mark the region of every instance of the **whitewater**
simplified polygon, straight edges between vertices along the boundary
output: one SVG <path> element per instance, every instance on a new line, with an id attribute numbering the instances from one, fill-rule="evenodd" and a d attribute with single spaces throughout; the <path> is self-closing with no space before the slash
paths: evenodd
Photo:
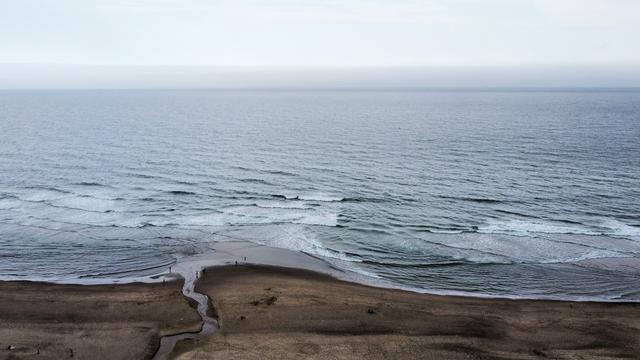
<path id="1" fill-rule="evenodd" d="M 220 242 L 240 241 L 303 252 L 321 259 L 332 267 L 417 291 L 468 293 L 480 295 L 640 301 L 640 93 L 631 91 L 399 91 L 393 92 L 371 91 L 95 91 L 0 91 L 0 278 L 59 281 L 102 281 L 134 279 L 161 273 L 181 259 L 211 253 Z"/>

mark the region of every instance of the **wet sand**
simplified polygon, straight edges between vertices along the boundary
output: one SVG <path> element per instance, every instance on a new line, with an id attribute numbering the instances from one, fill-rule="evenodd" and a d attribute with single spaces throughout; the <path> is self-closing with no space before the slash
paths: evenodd
<path id="1" fill-rule="evenodd" d="M 196 311 L 181 293 L 182 281 L 172 281 L 165 284 L 77 285 L 68 285 L 27 282 L 0 282 L 0 359 L 149 359 L 157 349 L 161 336 L 184 331 L 198 331 L 201 326 L 201 320 Z"/>
<path id="2" fill-rule="evenodd" d="M 305 270 L 269 266 L 242 265 L 210 268 L 200 277 L 196 290 L 209 296 L 219 318 L 220 329 L 212 336 L 204 340 L 179 342 L 173 354 L 173 358 L 184 359 L 484 359 L 527 359 L 548 358 L 571 359 L 637 359 L 640 353 L 640 304 L 491 299 L 429 295 L 366 286 L 337 280 L 329 276 Z"/>

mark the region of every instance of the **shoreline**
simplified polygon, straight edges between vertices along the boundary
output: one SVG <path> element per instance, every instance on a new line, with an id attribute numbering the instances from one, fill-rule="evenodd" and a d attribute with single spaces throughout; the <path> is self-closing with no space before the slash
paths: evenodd
<path id="1" fill-rule="evenodd" d="M 332 276 L 338 279 L 368 286 L 406 291 L 420 294 L 469 297 L 488 299 L 535 300 L 580 302 L 630 303 L 640 303 L 640 299 L 612 298 L 607 298 L 595 296 L 568 296 L 514 295 L 490 294 L 458 290 L 442 290 L 417 288 L 400 284 L 381 278 L 335 266 L 328 260 L 309 253 L 281 248 L 272 247 L 242 240 L 235 240 L 217 243 L 214 247 L 213 252 L 200 254 L 179 258 L 168 267 L 158 267 L 159 272 L 152 272 L 145 276 L 137 276 L 117 278 L 37 279 L 0 279 L 0 282 L 28 282 L 67 285 L 88 285 L 147 284 L 161 283 L 165 281 L 171 281 L 177 278 L 186 278 L 206 268 L 236 264 L 280 266 L 314 271 Z M 570 265 L 574 266 L 589 267 L 606 270 L 616 270 L 623 269 L 628 272 L 640 274 L 640 258 L 622 257 L 624 258 L 603 258 L 582 260 Z"/>
<path id="2" fill-rule="evenodd" d="M 615 353 L 622 356 L 640 352 L 640 304 L 632 302 L 588 302 L 491 298 L 427 294 L 377 287 L 341 279 L 321 271 L 273 265 L 235 264 L 201 267 L 203 259 L 186 264 L 177 273 L 191 270 L 192 290 L 209 298 L 203 311 L 214 316 L 220 327 L 211 335 L 197 336 L 205 328 L 194 303 L 186 297 L 182 287 L 187 288 L 188 282 L 176 278 L 164 283 L 140 283 L 101 285 L 67 285 L 30 282 L 0 282 L 0 358 L 37 353 L 42 358 L 66 358 L 70 348 L 76 358 L 84 358 L 82 354 L 106 352 L 110 359 L 147 358 L 157 356 L 163 338 L 176 337 L 176 347 L 157 358 L 194 359 L 210 356 L 268 359 L 294 356 L 318 359 L 341 358 L 385 359 L 369 351 L 372 347 L 391 357 L 413 357 L 419 355 L 457 359 L 472 356 L 503 358 L 536 358 L 547 356 L 566 358 L 573 356 L 601 357 Z M 254 346 L 261 349 L 256 357 Z"/>

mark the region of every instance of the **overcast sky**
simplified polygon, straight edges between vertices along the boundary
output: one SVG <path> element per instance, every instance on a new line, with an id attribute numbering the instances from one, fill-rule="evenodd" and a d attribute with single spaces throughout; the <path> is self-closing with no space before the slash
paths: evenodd
<path id="1" fill-rule="evenodd" d="M 622 80 L 624 86 L 639 85 L 636 69 L 640 66 L 640 0 L 310 0 L 0 0 L 0 87 L 19 86 L 22 81 L 37 87 L 36 79 L 28 79 L 29 70 L 16 71 L 16 64 L 137 65 L 156 65 L 155 69 L 173 69 L 177 77 L 190 65 L 199 65 L 199 69 L 228 66 L 285 69 L 316 68 L 363 68 L 438 69 L 472 69 L 520 68 L 539 72 L 543 69 L 597 69 L 605 79 L 607 71 Z M 75 72 L 69 67 L 39 67 L 33 72 L 58 73 L 57 80 L 64 82 L 64 77 L 86 77 L 94 71 L 86 66 Z M 123 79 L 140 69 L 130 68 L 119 73 Z M 574 73 L 569 77 L 576 78 L 582 75 Z"/>

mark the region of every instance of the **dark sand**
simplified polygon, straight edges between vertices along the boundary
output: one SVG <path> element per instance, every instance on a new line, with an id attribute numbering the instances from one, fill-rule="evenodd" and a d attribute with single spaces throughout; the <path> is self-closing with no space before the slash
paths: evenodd
<path id="1" fill-rule="evenodd" d="M 337 280 L 328 276 L 308 271 L 264 266 L 227 266 L 208 269 L 199 281 L 196 290 L 209 295 L 218 314 L 221 328 L 216 334 L 204 341 L 182 341 L 173 353 L 179 359 L 502 359 L 558 358 L 563 359 L 640 359 L 640 304 L 590 303 L 551 301 L 490 299 L 427 295 L 365 286 Z"/>
<path id="2" fill-rule="evenodd" d="M 173 353 L 174 358 L 185 359 L 553 359 L 640 359 L 640 304 L 590 303 L 550 301 L 490 299 L 427 295 L 395 290 L 375 288 L 343 281 L 312 271 L 268 266 L 241 265 L 209 268 L 200 278 L 196 290 L 209 296 L 222 326 L 214 335 L 203 340 L 180 342 Z M 162 335 L 200 330 L 200 318 L 181 293 L 181 283 L 79 286 L 21 282 L 0 282 L 0 359 L 144 359 L 153 355 Z"/>
<path id="3" fill-rule="evenodd" d="M 81 285 L 63 285 L 26 282 L 0 282 L 0 359 L 143 359 L 152 356 L 159 344 L 160 336 L 185 331 L 199 331 L 202 320 L 181 293 L 182 281 L 173 281 L 165 284 Z"/>

